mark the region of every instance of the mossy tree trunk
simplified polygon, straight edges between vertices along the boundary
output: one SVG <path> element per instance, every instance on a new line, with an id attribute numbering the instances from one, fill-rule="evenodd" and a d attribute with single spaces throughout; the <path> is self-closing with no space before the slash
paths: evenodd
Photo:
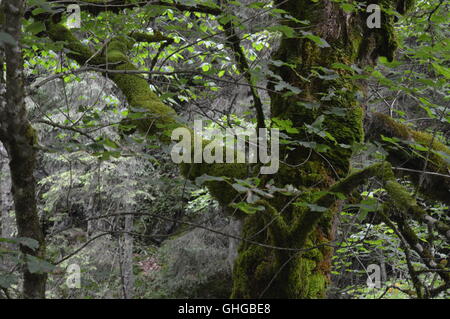
<path id="1" fill-rule="evenodd" d="M 383 55 L 391 59 L 396 48 L 391 18 L 383 14 L 381 29 L 369 29 L 366 24 L 367 14 L 363 12 L 345 13 L 335 2 L 300 0 L 283 1 L 279 0 L 274 2 L 295 18 L 302 21 L 309 20 L 312 27 L 306 30 L 301 23 L 287 22 L 288 27 L 311 32 L 325 40 L 327 44 L 318 44 L 306 38 L 283 38 L 273 59 L 285 62 L 284 66 L 274 68 L 274 73 L 293 86 L 301 90 L 300 94 L 271 94 L 271 116 L 291 121 L 298 132 L 290 135 L 293 139 L 305 142 L 314 142 L 328 146 L 328 151 L 322 152 L 302 147 L 286 148 L 280 157 L 286 160 L 274 178 L 280 187 L 291 183 L 303 192 L 296 202 L 313 202 L 314 192 L 325 190 L 349 173 L 352 144 L 363 141 L 363 108 L 357 101 L 364 91 L 363 85 L 346 79 L 345 71 L 337 70 L 338 78 L 327 77 L 327 70 L 335 69 L 337 64 L 362 66 L 375 63 L 378 56 Z M 319 247 L 305 252 L 270 249 L 257 245 L 245 243 L 241 246 L 234 273 L 234 287 L 232 296 L 236 298 L 324 298 L 330 277 L 332 250 L 327 244 L 334 239 L 333 220 L 338 206 L 335 201 L 325 213 L 289 204 L 290 198 L 279 198 L 271 202 L 273 213 L 248 217 L 244 224 L 243 237 L 277 246 L 301 249 Z M 324 117 L 322 129 L 332 135 L 335 141 L 315 135 L 306 129 L 305 124 L 311 125 L 320 117 Z M 399 4 L 394 1 L 385 1 L 381 4 L 395 9 Z M 278 224 L 274 222 L 275 217 L 279 219 Z"/>
<path id="2" fill-rule="evenodd" d="M 23 14 L 25 1 L 13 0 L 5 0 L 2 4 L 4 11 L 4 21 L 1 21 L 2 30 L 10 34 L 14 42 L 5 43 L 5 65 L 1 60 L 0 71 L 0 78 L 3 79 L 3 69 L 6 65 L 6 83 L 0 83 L 0 139 L 8 154 L 15 213 L 18 232 L 18 237 L 30 238 L 36 240 L 38 244 L 37 250 L 21 245 L 20 249 L 24 256 L 24 261 L 27 262 L 29 258 L 44 258 L 45 250 L 45 242 L 37 212 L 36 191 L 36 182 L 34 176 L 34 171 L 36 163 L 36 153 L 37 141 L 36 134 L 28 119 L 26 112 L 23 67 L 23 61 L 21 51 L 21 21 Z M 25 264 L 23 268 L 24 277 L 23 284 L 23 298 L 45 298 L 46 274 L 31 273 Z"/>

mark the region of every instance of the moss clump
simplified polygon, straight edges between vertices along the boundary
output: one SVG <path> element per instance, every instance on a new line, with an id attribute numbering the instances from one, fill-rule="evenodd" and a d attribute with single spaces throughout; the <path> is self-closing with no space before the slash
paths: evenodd
<path id="1" fill-rule="evenodd" d="M 94 55 L 94 52 L 91 51 L 88 46 L 83 44 L 75 37 L 71 31 L 61 24 L 57 24 L 47 21 L 46 24 L 46 32 L 53 41 L 60 41 L 65 43 L 64 47 L 68 49 L 67 55 L 71 58 L 75 60 L 78 64 L 83 65 L 89 60 L 91 64 L 96 65 L 104 64 L 104 59 L 99 56 Z"/>
<path id="2" fill-rule="evenodd" d="M 110 77 L 121 90 L 126 97 L 131 107 L 131 112 L 144 112 L 141 119 L 137 120 L 135 123 L 140 131 L 144 133 L 152 133 L 162 126 L 167 125 L 168 127 L 177 123 L 176 113 L 172 108 L 161 102 L 158 96 L 153 92 L 151 90 L 146 80 L 141 76 L 134 74 L 113 74 Z M 114 70 L 138 70 L 133 64 L 126 62 L 114 68 Z M 118 57 L 119 53 L 115 56 Z"/>
<path id="3" fill-rule="evenodd" d="M 328 281 L 325 275 L 321 274 L 316 271 L 317 264 L 315 261 L 305 258 L 298 258 L 296 262 L 290 275 L 289 286 L 291 293 L 299 298 L 308 299 L 314 299 L 321 298 L 325 297 L 326 288 Z M 298 283 L 304 283 L 301 285 Z"/>
<path id="4" fill-rule="evenodd" d="M 191 147 L 190 154 L 191 154 L 190 163 L 181 163 L 180 168 L 181 174 L 186 178 L 193 180 L 204 175 L 218 177 L 235 178 L 244 179 L 260 169 L 258 164 L 250 165 L 246 163 L 237 163 L 237 150 L 234 150 L 234 158 L 232 163 L 226 163 L 226 154 L 229 152 L 225 145 L 222 150 L 222 163 L 194 163 L 194 157 L 195 151 L 194 149 L 199 141 L 195 141 L 196 137 L 194 131 L 191 131 L 192 140 L 190 142 Z M 239 194 L 231 185 L 229 181 L 222 180 L 224 181 L 206 181 L 205 184 L 208 188 L 210 192 L 219 202 L 221 204 L 226 207 L 232 202 L 238 198 Z M 201 147 L 202 153 L 204 149 L 211 141 L 200 137 Z"/>
<path id="5" fill-rule="evenodd" d="M 323 298 L 329 281 L 326 272 L 321 271 L 319 266 L 324 256 L 319 249 L 312 249 L 302 255 L 294 252 L 287 253 L 277 252 L 260 246 L 254 245 L 242 244 L 236 264 L 233 279 L 234 284 L 232 298 L 305 298 L 309 299 L 318 298 Z M 311 241 L 305 248 L 312 247 Z M 249 235 L 249 232 L 243 232 Z"/>
<path id="6" fill-rule="evenodd" d="M 420 173 L 425 166 L 426 160 L 426 170 L 446 175 L 450 166 L 444 157 L 450 157 L 450 149 L 442 143 L 438 141 L 438 137 L 434 137 L 430 134 L 424 132 L 416 131 L 396 121 L 387 115 L 377 113 L 373 115 L 370 125 L 368 135 L 373 140 L 380 141 L 382 136 L 400 139 L 399 143 L 400 147 L 393 147 L 389 144 L 386 148 L 389 154 L 388 160 L 392 163 L 412 171 L 397 171 L 397 173 L 408 174 L 412 181 L 417 184 L 420 182 Z M 426 175 L 422 181 L 422 187 L 420 191 L 429 198 L 442 201 L 446 203 L 450 203 L 450 180 L 444 176 L 434 175 Z M 421 145 L 421 150 L 416 147 Z"/>
<path id="7" fill-rule="evenodd" d="M 30 145 L 37 146 L 38 144 L 38 135 L 36 131 L 32 126 L 33 125 L 28 125 L 26 129 L 27 129 L 26 134 L 25 132 L 25 136 L 29 141 Z"/>
<path id="8" fill-rule="evenodd" d="M 402 125 L 389 116 L 385 114 L 379 113 L 373 113 L 372 117 L 371 117 L 369 137 L 374 139 L 379 140 L 382 135 L 389 137 L 396 137 L 402 139 L 407 140 L 411 138 L 410 129 L 403 125 Z"/>
<path id="9" fill-rule="evenodd" d="M 108 43 L 106 45 L 106 54 L 105 54 L 107 62 L 108 63 L 128 62 L 127 54 L 133 46 L 134 42 L 129 37 L 120 36 L 113 39 Z"/>
<path id="10" fill-rule="evenodd" d="M 121 90 L 126 97 L 131 107 L 139 112 L 146 111 L 145 118 L 137 120 L 135 124 L 141 132 L 148 133 L 153 133 L 159 128 L 165 126 L 170 126 L 176 124 L 176 113 L 172 108 L 161 102 L 159 98 L 150 88 L 145 78 L 137 74 L 126 74 L 126 71 L 137 71 L 138 69 L 127 59 L 127 53 L 132 47 L 135 41 L 127 37 L 118 37 L 113 39 L 107 44 L 106 51 L 106 57 L 107 63 L 112 63 L 112 69 L 118 71 L 124 71 L 124 74 L 120 73 L 112 73 L 111 78 Z"/>
<path id="11" fill-rule="evenodd" d="M 279 214 L 268 202 L 262 202 L 258 204 L 265 205 L 266 210 L 247 217 L 244 224 L 243 237 L 250 238 L 255 241 L 278 247 L 288 247 L 293 248 L 298 247 L 306 250 L 301 252 L 285 250 L 270 249 L 253 243 L 243 242 L 239 250 L 239 256 L 236 262 L 234 274 L 234 285 L 232 297 L 237 298 L 319 298 L 324 297 L 330 269 L 331 261 L 326 259 L 331 259 L 331 251 L 329 247 L 320 246 L 330 240 L 321 227 L 306 233 L 306 240 L 302 241 L 294 230 L 297 225 L 294 221 L 302 218 L 303 214 L 309 209 L 300 206 L 293 214 Z"/>
<path id="12" fill-rule="evenodd" d="M 435 137 L 433 141 L 433 135 L 423 132 L 411 130 L 411 135 L 413 136 L 414 140 L 423 145 L 429 145 L 433 150 L 440 151 L 449 155 L 450 155 L 450 148 L 449 148 L 442 143 L 437 140 Z"/>
<path id="13" fill-rule="evenodd" d="M 398 183 L 394 180 L 391 180 L 386 182 L 384 187 L 391 196 L 392 197 L 395 204 L 401 209 L 406 212 L 412 206 L 416 205 L 416 201 L 414 199 L 403 186 Z"/>
<path id="14" fill-rule="evenodd" d="M 90 65 L 98 65 L 103 67 L 107 63 L 110 70 L 121 71 L 125 73 L 113 73 L 105 72 L 115 83 L 123 93 L 127 99 L 131 108 L 132 117 L 137 119 L 136 112 L 145 113 L 138 119 L 132 121 L 142 133 L 147 134 L 156 133 L 160 127 L 180 126 L 177 123 L 176 112 L 170 107 L 161 102 L 157 95 L 151 90 L 146 80 L 143 76 L 136 74 L 127 74 L 126 71 L 136 71 L 138 70 L 129 60 L 127 56 L 128 52 L 134 44 L 134 40 L 128 37 L 117 37 L 108 42 L 102 54 L 94 54 L 87 46 L 83 44 L 73 35 L 71 31 L 61 24 L 47 22 L 46 25 L 48 34 L 52 40 L 65 42 L 65 47 L 69 49 L 68 56 L 76 61 L 81 65 L 87 64 L 88 60 Z"/>
<path id="15" fill-rule="evenodd" d="M 260 295 L 270 282 L 277 269 L 277 265 L 274 250 L 247 242 L 243 242 L 239 248 L 239 253 L 235 263 L 233 274 L 233 289 L 231 298 L 260 298 Z M 244 238 L 250 238 L 257 242 L 266 242 L 266 238 L 267 232 L 261 230 L 265 227 L 264 219 L 257 215 L 247 216 L 244 222 L 242 234 Z M 264 297 L 270 297 L 265 294 Z M 270 288 L 269 295 L 272 290 Z"/>

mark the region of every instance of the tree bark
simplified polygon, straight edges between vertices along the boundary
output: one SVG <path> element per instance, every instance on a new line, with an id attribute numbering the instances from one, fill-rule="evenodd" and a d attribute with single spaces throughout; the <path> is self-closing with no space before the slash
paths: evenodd
<path id="1" fill-rule="evenodd" d="M 124 218 L 124 231 L 122 239 L 120 243 L 121 251 L 121 272 L 123 289 L 123 299 L 134 299 L 134 284 L 133 261 L 133 244 L 134 242 L 132 233 L 133 229 L 134 220 L 133 215 L 126 215 Z"/>
<path id="2" fill-rule="evenodd" d="M 13 206 L 13 202 L 11 194 L 11 186 L 10 175 L 9 170 L 7 166 L 7 158 L 1 158 L 0 154 L 0 200 L 1 222 L 1 232 L 0 237 L 9 238 L 14 236 L 15 229 L 14 224 L 15 224 L 13 214 L 12 216 Z M 0 144 L 0 152 L 5 151 Z M 5 246 L 10 246 L 12 245 L 4 243 Z"/>
<path id="3" fill-rule="evenodd" d="M 20 248 L 26 262 L 29 255 L 40 258 L 44 258 L 45 248 L 45 242 L 37 212 L 34 171 L 36 163 L 36 155 L 37 137 L 36 133 L 28 120 L 24 98 L 25 94 L 24 89 L 23 60 L 20 42 L 21 38 L 21 20 L 23 16 L 25 1 L 21 0 L 3 0 L 4 17 L 3 30 L 9 34 L 14 40 L 4 44 L 6 68 L 6 93 L 4 93 L 5 88 L 0 88 L 6 97 L 1 100 L 0 111 L 0 139 L 8 153 L 10 161 L 9 163 L 16 220 L 18 231 L 18 237 L 32 238 L 39 243 L 39 247 L 35 250 L 22 245 Z M 30 273 L 25 263 L 23 270 L 23 298 L 45 298 L 46 274 Z"/>

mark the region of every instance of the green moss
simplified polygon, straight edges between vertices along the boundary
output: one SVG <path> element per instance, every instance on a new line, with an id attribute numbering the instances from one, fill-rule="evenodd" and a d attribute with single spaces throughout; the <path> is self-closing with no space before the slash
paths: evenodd
<path id="1" fill-rule="evenodd" d="M 381 135 L 400 138 L 405 140 L 410 138 L 410 130 L 406 126 L 402 125 L 389 116 L 385 114 L 379 113 L 374 113 L 372 116 L 372 126 L 371 131 L 377 134 L 377 139 L 379 139 Z"/>
<path id="2" fill-rule="evenodd" d="M 276 184 L 283 187 L 287 184 L 292 184 L 303 192 L 297 200 L 303 203 L 314 203 L 316 192 L 326 189 L 333 184 L 336 178 L 335 171 L 341 177 L 346 176 L 349 170 L 352 152 L 350 146 L 363 140 L 363 110 L 357 102 L 355 93 L 360 88 L 354 83 L 345 79 L 329 80 L 325 81 L 315 77 L 309 82 L 302 82 L 297 75 L 310 76 L 311 67 L 319 65 L 329 67 L 335 62 L 354 64 L 358 45 L 349 49 L 342 42 L 336 52 L 331 51 L 326 53 L 311 42 L 305 40 L 293 41 L 287 38 L 282 43 L 276 58 L 294 64 L 295 71 L 286 67 L 274 68 L 275 72 L 285 80 L 303 91 L 299 94 L 288 97 L 277 94 L 271 95 L 271 106 L 272 116 L 292 121 L 293 125 L 300 133 L 290 134 L 292 139 L 303 141 L 314 141 L 321 144 L 326 144 L 331 148 L 320 155 L 305 148 L 281 149 L 281 157 L 287 157 L 287 163 L 292 165 L 281 164 L 279 172 L 274 178 Z M 280 298 L 319 298 L 324 297 L 331 265 L 332 248 L 324 246 L 320 249 L 313 249 L 291 259 L 293 252 L 276 251 L 273 265 L 283 265 L 290 260 L 284 268 L 276 274 L 276 279 L 264 296 Z M 285 241 L 279 246 L 295 248 L 303 248 L 326 243 L 332 238 L 330 233 L 335 206 L 323 213 L 311 212 L 308 207 L 285 205 L 292 199 L 278 196 L 269 203 L 277 209 L 283 209 L 282 218 L 288 230 L 288 234 L 284 234 Z M 303 124 L 312 124 L 321 114 L 326 118 L 322 127 L 336 139 L 336 143 L 309 133 Z M 255 286 L 255 293 L 249 289 L 251 285 L 239 284 L 234 296 L 244 296 L 259 297 Z M 275 236 L 271 236 L 273 224 L 267 223 L 267 231 L 262 239 L 266 243 L 274 243 Z M 240 274 L 245 272 L 239 268 L 249 265 L 242 260 L 238 260 L 235 267 Z M 240 277 L 239 282 L 257 280 L 248 271 L 248 278 Z M 313 103 L 320 104 L 319 108 L 304 107 L 301 103 Z M 336 108 L 344 110 L 346 116 L 340 116 L 332 112 Z M 322 99 L 323 92 L 334 92 L 330 99 Z M 305 2 L 290 2 L 289 5 L 303 6 Z M 250 245 L 246 245 L 242 252 L 252 249 Z M 344 144 L 348 147 L 341 147 L 335 144 Z M 361 39 L 361 33 L 354 36 Z M 244 231 L 244 237 L 249 234 Z"/>
<path id="3" fill-rule="evenodd" d="M 277 269 L 279 269 L 275 256 L 274 251 L 262 246 L 251 244 L 247 242 L 242 242 L 233 272 L 233 289 L 231 298 L 259 298 L 260 295 L 270 282 Z M 244 222 L 243 229 L 243 234 L 244 238 L 252 238 L 252 240 L 263 243 L 267 232 L 260 232 L 264 227 L 264 220 L 259 216 L 253 215 L 247 217 Z M 263 297 L 271 297 L 271 289 L 268 294 Z"/>
<path id="4" fill-rule="evenodd" d="M 411 180 L 417 185 L 420 181 L 420 176 L 417 172 L 422 171 L 425 166 L 425 159 L 428 159 L 426 164 L 427 170 L 446 175 L 450 167 L 445 158 L 450 156 L 450 149 L 438 140 L 438 137 L 434 137 L 430 134 L 424 132 L 416 131 L 396 121 L 387 115 L 377 113 L 374 114 L 370 128 L 369 135 L 374 140 L 381 140 L 381 135 L 392 138 L 397 138 L 401 140 L 400 144 L 401 148 L 397 147 L 391 147 L 390 143 L 386 149 L 389 153 L 388 160 L 393 163 L 412 170 L 411 172 L 407 172 Z M 422 181 L 422 186 L 420 190 L 423 194 L 432 199 L 449 202 L 449 195 L 450 183 L 448 179 L 442 176 L 434 175 L 428 175 Z M 415 146 L 410 144 L 417 144 L 422 146 L 423 150 L 418 150 Z"/>
<path id="5" fill-rule="evenodd" d="M 348 104 L 346 105 L 354 105 L 346 108 L 346 117 L 341 117 L 332 115 L 328 115 L 325 121 L 325 126 L 327 131 L 330 132 L 337 142 L 337 144 L 341 144 L 343 146 L 332 144 L 330 143 L 331 150 L 325 154 L 324 154 L 333 166 L 335 170 L 341 177 L 345 176 L 350 168 L 350 160 L 353 153 L 351 146 L 364 140 L 364 132 L 362 124 L 364 115 L 362 107 L 355 105 L 352 101 L 353 97 L 347 97 L 346 100 Z M 345 103 L 341 102 L 337 107 L 340 107 Z"/>
<path id="6" fill-rule="evenodd" d="M 157 131 L 156 130 L 159 126 L 176 124 L 176 113 L 172 108 L 161 102 L 158 96 L 153 92 L 151 90 L 146 80 L 142 76 L 135 74 L 113 74 L 110 77 L 123 92 L 132 108 L 132 111 L 147 112 L 144 119 L 137 121 L 137 127 L 144 133 Z M 116 70 L 138 70 L 133 64 L 126 62 L 114 68 Z M 114 56 L 120 57 L 119 52 Z"/>
<path id="7" fill-rule="evenodd" d="M 363 42 L 363 32 L 360 27 L 356 27 L 350 31 L 349 38 L 349 42 L 350 48 L 346 50 L 347 56 L 347 57 L 343 56 L 343 62 L 344 62 L 350 65 L 359 57 L 360 49 Z"/>
<path id="8" fill-rule="evenodd" d="M 31 145 L 36 146 L 38 145 L 38 135 L 36 131 L 32 126 L 33 125 L 28 125 L 27 128 L 27 130 L 25 134 L 26 138 L 29 139 Z"/>
<path id="9" fill-rule="evenodd" d="M 71 58 L 75 60 L 78 64 L 83 65 L 89 60 L 91 61 L 91 64 L 103 64 L 104 60 L 100 56 L 95 56 L 93 52 L 89 48 L 89 47 L 83 44 L 75 37 L 71 31 L 61 24 L 55 24 L 47 20 L 46 25 L 46 31 L 50 38 L 54 41 L 60 41 L 65 43 L 64 45 L 68 50 L 67 55 Z"/>
<path id="10" fill-rule="evenodd" d="M 413 140 L 418 143 L 427 148 L 429 147 L 433 150 L 442 152 L 446 154 L 450 155 L 450 149 L 442 143 L 438 141 L 437 136 L 433 139 L 432 135 L 424 132 L 412 130 L 412 129 L 396 121 L 388 115 L 379 113 L 374 113 L 372 120 L 372 126 L 371 131 L 373 131 L 372 136 L 379 140 L 381 135 L 389 137 L 394 137 L 398 138 L 402 140 L 409 141 Z"/>
<path id="11" fill-rule="evenodd" d="M 106 45 L 106 52 L 105 56 L 108 63 L 116 63 L 120 62 L 129 63 L 127 56 L 127 54 L 133 46 L 134 42 L 131 38 L 121 36 L 113 39 Z"/>
<path id="12" fill-rule="evenodd" d="M 427 145 L 431 147 L 433 150 L 440 151 L 449 155 L 450 155 L 450 148 L 449 148 L 442 143 L 438 141 L 439 140 L 435 137 L 433 141 L 433 135 L 423 132 L 411 130 L 411 135 L 413 136 L 414 140 L 423 145 Z"/>
<path id="13" fill-rule="evenodd" d="M 398 10 L 401 14 L 409 12 L 414 6 L 416 2 L 416 0 L 404 0 L 402 1 L 401 1 L 403 9 L 404 10 Z"/>
<path id="14" fill-rule="evenodd" d="M 420 144 L 427 148 L 431 148 L 431 150 L 442 153 L 445 156 L 450 157 L 450 150 L 447 146 L 440 142 L 439 142 L 437 137 L 434 137 L 430 134 L 423 132 L 411 130 L 411 134 L 415 141 Z M 450 166 L 447 161 L 439 155 L 438 155 L 431 151 L 429 161 L 431 162 L 429 164 L 432 168 L 433 171 L 442 173 L 446 175 Z"/>
<path id="15" fill-rule="evenodd" d="M 299 180 L 302 187 L 310 187 L 314 185 L 317 187 L 323 180 L 325 175 L 327 177 L 327 171 L 322 162 L 318 161 L 308 161 L 298 170 L 300 174 Z"/>
<path id="16" fill-rule="evenodd" d="M 54 24 L 47 21 L 47 32 L 53 41 L 61 41 L 65 42 L 65 47 L 71 51 L 67 54 L 81 65 L 84 65 L 88 60 L 91 65 L 103 65 L 108 62 L 110 70 L 124 71 L 125 73 L 107 73 L 123 93 L 129 103 L 132 112 L 144 113 L 141 118 L 133 121 L 136 126 L 142 133 L 149 134 L 159 131 L 161 127 L 180 126 L 177 124 L 176 113 L 172 108 L 161 102 L 159 98 L 150 88 L 146 80 L 142 75 L 136 74 L 126 74 L 127 71 L 136 71 L 138 70 L 129 60 L 127 56 L 128 52 L 133 46 L 134 40 L 128 37 L 117 37 L 111 40 L 105 47 L 105 52 L 96 55 L 85 45 L 80 42 L 67 28 L 60 24 Z"/>
<path id="17" fill-rule="evenodd" d="M 234 157 L 232 163 L 226 163 L 226 154 L 229 152 L 225 145 L 222 151 L 223 157 L 222 159 L 223 163 L 194 163 L 194 157 L 196 144 L 195 137 L 195 132 L 191 130 L 191 163 L 181 163 L 180 168 L 181 174 L 188 179 L 193 180 L 203 175 L 219 177 L 235 178 L 244 179 L 249 176 L 255 176 L 254 172 L 259 172 L 260 164 L 237 163 L 238 150 L 234 150 Z M 229 184 L 232 180 L 227 182 L 223 181 L 208 181 L 204 183 L 208 188 L 210 192 L 219 202 L 221 204 L 226 207 L 232 202 L 237 200 L 240 194 Z M 202 147 L 202 151 L 212 141 L 204 139 L 201 139 Z"/>
<path id="18" fill-rule="evenodd" d="M 414 199 L 405 188 L 394 180 L 391 180 L 386 182 L 384 187 L 390 195 L 391 197 L 398 207 L 406 211 L 412 206 L 416 204 L 415 200 Z"/>
<path id="19" fill-rule="evenodd" d="M 298 296 L 298 298 L 309 299 L 323 298 L 325 295 L 326 288 L 328 281 L 326 277 L 322 274 L 315 271 L 316 269 L 317 263 L 309 259 L 305 258 L 299 258 L 296 262 L 290 275 L 289 282 L 289 288 L 293 296 Z"/>
<path id="20" fill-rule="evenodd" d="M 331 255 L 331 251 L 329 247 L 314 248 L 329 240 L 322 235 L 322 231 L 317 229 L 308 235 L 304 245 L 297 244 L 297 238 L 290 235 L 290 231 L 292 219 L 284 214 L 279 214 L 269 203 L 260 202 L 268 208 L 263 212 L 247 217 L 244 224 L 243 237 L 252 239 L 257 242 L 263 242 L 273 246 L 294 248 L 299 246 L 307 250 L 300 254 L 293 251 L 270 249 L 254 244 L 244 242 L 239 249 L 239 256 L 236 262 L 234 274 L 234 285 L 232 297 L 237 298 L 259 298 L 262 293 L 264 298 L 319 298 L 324 297 L 327 286 L 329 282 L 328 278 L 329 268 Z M 286 217 L 289 221 L 285 222 Z M 266 289 L 270 285 L 270 289 Z"/>

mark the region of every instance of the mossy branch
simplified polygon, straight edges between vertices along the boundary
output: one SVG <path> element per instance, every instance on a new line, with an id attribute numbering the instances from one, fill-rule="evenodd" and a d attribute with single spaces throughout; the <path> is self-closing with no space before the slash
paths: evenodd
<path id="1" fill-rule="evenodd" d="M 265 228 L 268 228 L 268 233 L 271 238 L 272 244 L 276 246 L 280 245 L 281 246 L 288 242 L 288 237 L 289 233 L 288 231 L 289 227 L 280 213 L 271 205 L 265 200 L 260 200 L 255 204 L 261 205 L 265 208 L 263 212 L 259 213 L 264 220 Z M 263 228 L 260 232 L 264 230 Z"/>
<path id="2" fill-rule="evenodd" d="M 57 5 L 62 2 L 66 5 L 71 4 L 77 4 L 81 6 L 81 10 L 88 12 L 94 15 L 98 15 L 103 12 L 108 12 L 119 13 L 126 9 L 130 9 L 147 6 L 162 6 L 175 9 L 180 11 L 184 11 L 204 13 L 214 15 L 219 15 L 223 12 L 218 8 L 202 5 L 184 5 L 180 3 L 163 1 L 145 0 L 136 1 L 130 0 L 85 0 L 81 1 L 77 0 L 72 1 L 68 0 L 63 1 L 59 0 L 49 0 L 46 2 L 53 2 Z"/>
<path id="3" fill-rule="evenodd" d="M 127 56 L 129 51 L 134 46 L 134 38 L 147 41 L 154 40 L 167 40 L 161 35 L 150 36 L 145 34 L 135 33 L 133 38 L 129 37 L 117 37 L 108 41 L 104 48 L 99 54 L 95 54 L 89 47 L 83 44 L 63 25 L 47 22 L 47 32 L 50 38 L 55 41 L 62 41 L 65 47 L 70 50 L 67 55 L 81 65 L 87 64 L 101 67 L 106 70 L 101 73 L 113 81 L 125 96 L 129 104 L 131 113 L 143 114 L 137 119 L 133 119 L 132 122 L 142 134 L 159 134 L 159 138 L 166 143 L 170 140 L 169 134 L 165 134 L 165 131 L 179 127 L 186 127 L 178 120 L 176 112 L 169 106 L 163 103 L 159 98 L 150 88 L 146 79 L 137 73 L 138 68 L 131 63 Z M 193 180 L 204 174 L 215 176 L 221 176 L 243 178 L 248 176 L 248 165 L 244 163 L 215 163 L 211 164 L 202 163 L 198 164 L 181 164 L 182 175 Z M 231 186 L 223 182 L 208 182 L 207 185 L 211 192 L 222 204 L 227 205 L 233 201 L 237 194 Z M 203 141 L 203 147 L 209 142 Z"/>
<path id="4" fill-rule="evenodd" d="M 406 217 L 411 217 L 420 222 L 424 224 L 427 224 L 435 228 L 438 232 L 440 234 L 450 242 L 450 226 L 430 216 L 421 208 L 417 205 L 416 201 L 410 194 L 405 187 L 401 185 L 394 179 L 389 179 L 384 185 L 384 187 L 391 196 L 396 206 L 402 213 Z"/>
<path id="5" fill-rule="evenodd" d="M 450 179 L 448 176 L 450 171 L 450 167 L 448 159 L 450 159 L 450 149 L 431 135 L 425 132 L 417 131 L 397 122 L 389 116 L 381 113 L 374 113 L 371 117 L 367 132 L 366 131 L 368 140 L 383 141 L 382 137 L 395 138 L 399 140 L 397 145 L 402 147 L 390 147 L 393 145 L 387 145 L 386 149 L 388 153 L 388 160 L 395 165 L 401 166 L 404 170 L 400 169 L 396 170 L 397 174 L 408 174 L 408 176 L 416 185 L 420 185 L 420 177 L 425 175 L 423 168 L 426 167 L 429 172 L 434 174 L 426 174 L 419 191 L 426 196 L 432 199 L 441 201 L 450 205 Z M 429 156 L 425 155 L 429 152 Z"/>
<path id="6" fill-rule="evenodd" d="M 155 93 L 150 88 L 145 78 L 137 74 L 123 74 L 119 73 L 109 74 L 103 74 L 109 77 L 118 87 L 126 97 L 132 113 L 145 113 L 144 117 L 134 121 L 139 130 L 144 134 L 148 134 L 160 132 L 165 127 L 181 126 L 177 121 L 176 112 L 170 107 L 163 103 Z M 69 29 L 60 24 L 55 24 L 47 21 L 47 33 L 53 41 L 62 41 L 65 47 L 70 50 L 67 55 L 81 65 L 89 64 L 99 66 L 105 66 L 106 69 L 115 70 L 138 70 L 130 61 L 127 56 L 134 43 L 133 39 L 126 37 L 117 37 L 109 41 L 102 52 L 98 54 L 94 54 L 91 49 L 76 38 Z"/>

